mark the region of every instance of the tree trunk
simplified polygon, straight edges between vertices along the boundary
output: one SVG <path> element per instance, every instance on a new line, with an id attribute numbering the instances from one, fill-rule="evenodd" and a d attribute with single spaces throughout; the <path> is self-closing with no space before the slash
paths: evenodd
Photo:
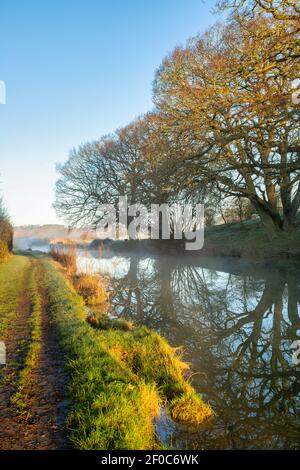
<path id="1" fill-rule="evenodd" d="M 280 222 L 280 217 L 276 218 L 271 217 L 271 215 L 258 204 L 254 203 L 253 203 L 256 210 L 259 216 L 263 226 L 270 241 L 272 241 L 283 233 L 282 226 Z"/>
<path id="2" fill-rule="evenodd" d="M 282 219 L 279 214 L 273 217 L 265 210 L 259 205 L 253 204 L 258 214 L 268 237 L 271 242 L 275 239 L 281 237 L 289 238 L 295 234 L 296 230 L 296 224 L 295 217 L 291 212 L 287 217 L 286 213 Z"/>
<path id="3" fill-rule="evenodd" d="M 284 216 L 283 225 L 283 229 L 285 233 L 292 235 L 296 230 L 296 222 L 295 217 L 291 214 L 287 214 Z"/>

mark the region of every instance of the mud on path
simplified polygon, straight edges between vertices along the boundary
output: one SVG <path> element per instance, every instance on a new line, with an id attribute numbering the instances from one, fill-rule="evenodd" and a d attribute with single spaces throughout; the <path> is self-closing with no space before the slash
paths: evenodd
<path id="1" fill-rule="evenodd" d="M 68 405 L 66 390 L 66 380 L 63 357 L 58 344 L 57 337 L 49 316 L 47 306 L 48 302 L 47 291 L 44 281 L 43 265 L 39 260 L 32 258 L 29 268 L 24 271 L 23 286 L 19 296 L 18 309 L 14 324 L 9 326 L 5 341 L 7 352 L 7 367 L 0 366 L 0 450 L 18 450 L 66 449 L 68 446 L 64 428 Z M 22 390 L 28 409 L 28 417 L 18 415 L 18 408 L 10 401 L 17 389 L 18 379 L 23 368 L 26 355 L 26 349 L 30 343 L 31 329 L 30 321 L 33 309 L 28 284 L 34 270 L 35 283 L 34 288 L 40 299 L 41 305 L 40 319 L 41 325 L 41 342 L 36 363 L 29 373 L 29 379 Z"/>

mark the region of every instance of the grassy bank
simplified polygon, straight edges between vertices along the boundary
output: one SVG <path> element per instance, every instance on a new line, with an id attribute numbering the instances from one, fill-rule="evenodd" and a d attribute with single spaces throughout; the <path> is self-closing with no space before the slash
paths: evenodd
<path id="1" fill-rule="evenodd" d="M 7 436 L 2 439 L 0 448 L 47 448 L 43 437 L 46 433 L 51 449 L 60 444 L 61 427 L 50 425 L 60 419 L 56 414 L 64 397 L 59 395 L 62 370 L 57 366 L 56 349 L 59 341 L 67 374 L 66 378 L 70 403 L 67 413 L 66 429 L 71 446 L 78 449 L 155 449 L 164 447 L 155 434 L 155 420 L 159 418 L 161 407 L 165 406 L 173 419 L 186 425 L 197 426 L 212 417 L 212 410 L 195 391 L 185 377 L 189 366 L 182 360 L 180 350 L 173 348 L 159 335 L 144 327 L 137 327 L 123 320 L 112 320 L 105 316 L 102 309 L 88 323 L 87 312 L 89 302 L 76 292 L 73 286 L 74 276 L 67 276 L 66 271 L 56 262 L 32 252 L 31 256 L 15 255 L 0 267 L 0 341 L 6 341 L 8 356 L 7 366 L 1 369 L 1 385 L 4 389 L 0 403 L 0 412 L 5 418 Z M 75 281 L 75 287 L 82 291 L 82 283 L 78 286 Z M 63 421 L 66 415 L 64 410 Z"/>
<path id="2" fill-rule="evenodd" d="M 238 257 L 252 260 L 291 259 L 296 259 L 300 260 L 300 217 L 298 220 L 298 231 L 292 238 L 285 237 L 277 238 L 270 242 L 260 221 L 258 220 L 252 220 L 241 222 L 237 222 L 209 227 L 205 229 L 204 240 L 204 247 L 199 251 L 193 251 L 187 252 L 185 249 L 185 244 L 183 240 L 134 240 L 127 241 L 102 240 L 95 240 L 89 245 L 89 249 L 101 251 L 106 249 L 106 253 L 121 253 L 125 255 L 132 253 L 151 254 L 167 254 L 176 255 L 179 253 L 190 255 L 225 257 Z"/>
<path id="3" fill-rule="evenodd" d="M 211 409 L 195 392 L 184 376 L 188 367 L 180 358 L 180 352 L 169 346 L 163 338 L 146 328 L 119 329 L 115 328 L 95 329 L 86 322 L 86 308 L 83 300 L 75 291 L 53 263 L 44 260 L 49 299 L 49 311 L 57 327 L 63 349 L 68 360 L 69 388 L 73 406 L 68 421 L 71 442 L 74 447 L 81 449 L 153 449 L 161 446 L 155 435 L 154 419 L 159 416 L 161 404 L 167 404 L 173 417 L 186 424 L 197 425 L 209 418 L 212 414 Z"/>
<path id="4" fill-rule="evenodd" d="M 300 226 L 298 233 L 292 238 L 278 238 L 271 242 L 268 238 L 259 220 L 252 220 L 239 223 L 233 223 L 210 227 L 205 230 L 205 241 L 204 248 L 201 253 L 205 255 L 214 256 L 228 256 L 239 257 L 258 260 L 266 260 L 275 258 L 282 259 L 292 258 L 293 259 L 300 259 Z"/>

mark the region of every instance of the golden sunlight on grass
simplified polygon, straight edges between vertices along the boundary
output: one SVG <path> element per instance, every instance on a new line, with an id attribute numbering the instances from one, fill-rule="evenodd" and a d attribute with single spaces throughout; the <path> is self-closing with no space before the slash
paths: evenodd
<path id="1" fill-rule="evenodd" d="M 206 421 L 213 416 L 213 411 L 209 404 L 206 404 L 199 395 L 195 393 L 196 392 L 191 388 L 190 392 L 183 395 L 179 397 L 174 398 L 171 403 L 169 407 L 170 412 L 171 416 L 174 420 L 186 425 L 197 426 L 202 424 Z"/>
<path id="2" fill-rule="evenodd" d="M 65 268 L 68 275 L 72 275 L 72 274 L 76 273 L 77 268 L 76 255 L 76 250 L 73 246 L 68 248 L 68 250 L 61 249 L 55 246 L 51 247 L 50 254 L 53 259 L 59 263 Z"/>
<path id="3" fill-rule="evenodd" d="M 100 306 L 105 304 L 108 300 L 108 296 L 105 284 L 101 277 L 96 275 L 85 273 L 79 273 L 81 274 L 76 274 L 72 277 L 72 281 L 75 289 L 83 298 L 88 306 Z"/>

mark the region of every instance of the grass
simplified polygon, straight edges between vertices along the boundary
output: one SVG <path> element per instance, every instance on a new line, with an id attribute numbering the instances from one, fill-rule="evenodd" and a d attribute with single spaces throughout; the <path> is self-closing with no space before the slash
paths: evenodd
<path id="1" fill-rule="evenodd" d="M 62 248 L 52 247 L 50 253 L 51 257 L 61 265 L 65 270 L 67 276 L 76 290 L 83 298 L 86 304 L 90 307 L 97 307 L 103 313 L 107 310 L 108 295 L 104 281 L 99 275 L 88 273 L 77 273 L 77 253 L 76 246 L 70 245 L 68 249 Z"/>
<path id="2" fill-rule="evenodd" d="M 234 222 L 205 228 L 203 249 L 193 253 L 208 256 L 229 256 L 246 258 L 252 260 L 285 259 L 300 259 L 300 214 L 297 220 L 297 231 L 291 237 L 284 234 L 270 242 L 260 220 L 251 220 L 240 222 Z M 146 253 L 162 253 L 175 255 L 179 253 L 187 253 L 185 250 L 185 244 L 183 240 L 154 240 L 147 239 L 143 240 L 115 241 L 109 240 L 105 241 L 95 240 L 89 245 L 91 249 L 101 249 L 106 246 L 110 247 L 111 251 L 123 253 L 137 252 Z"/>
<path id="3" fill-rule="evenodd" d="M 113 327 L 102 333 L 103 342 L 117 362 L 127 369 L 134 373 L 136 377 L 143 380 L 147 383 L 154 383 L 157 387 L 161 401 L 169 406 L 170 415 L 175 420 L 188 425 L 198 425 L 202 423 L 213 414 L 210 406 L 205 404 L 201 398 L 185 378 L 185 374 L 190 367 L 181 359 L 181 349 L 171 347 L 160 335 L 145 327 L 134 328 L 131 323 L 127 330 L 132 333 L 122 334 L 121 331 L 127 331 L 124 327 L 125 320 L 119 320 L 120 326 L 118 332 L 118 320 L 111 320 Z"/>
<path id="4" fill-rule="evenodd" d="M 103 281 L 100 276 L 95 275 L 87 273 L 80 273 L 72 276 L 72 282 L 76 291 L 82 296 L 86 304 L 91 307 L 98 306 L 105 308 L 108 298 L 106 287 Z"/>
<path id="5" fill-rule="evenodd" d="M 271 243 L 266 234 L 260 221 L 258 220 L 251 220 L 243 222 L 237 222 L 210 227 L 205 230 L 205 241 L 203 254 L 219 256 L 229 256 L 244 257 L 252 259 L 291 258 L 300 258 L 300 231 L 292 238 L 277 238 Z M 300 225 L 299 219 L 298 225 Z"/>
<path id="6" fill-rule="evenodd" d="M 0 264 L 0 340 L 5 340 L 8 329 L 9 326 L 15 324 L 15 319 L 18 314 L 18 307 L 22 290 L 24 286 L 24 280 L 26 273 L 29 269 L 31 264 L 29 258 L 21 256 L 11 256 L 7 262 L 3 264 Z"/>
<path id="7" fill-rule="evenodd" d="M 30 417 L 30 393 L 34 391 L 31 376 L 38 362 L 42 345 L 42 297 L 40 289 L 41 282 L 47 289 L 47 312 L 56 330 L 65 358 L 71 407 L 66 425 L 72 447 L 79 449 L 127 449 L 131 450 L 163 448 L 155 433 L 155 419 L 159 417 L 162 406 L 166 407 L 173 418 L 182 423 L 197 426 L 212 416 L 212 410 L 195 391 L 185 377 L 189 367 L 182 359 L 180 350 L 171 347 L 161 336 L 145 327 L 138 327 L 122 319 L 111 319 L 104 315 L 94 314 L 94 326 L 87 321 L 87 306 L 83 298 L 75 290 L 70 277 L 57 263 L 48 258 L 33 256 L 12 256 L 7 263 L 0 266 L 0 340 L 12 333 L 19 307 L 20 301 L 28 289 L 31 307 L 26 326 L 26 339 L 22 345 L 22 356 L 13 376 L 9 380 L 16 390 L 10 401 L 21 419 L 27 422 Z"/>
<path id="8" fill-rule="evenodd" d="M 136 382 L 131 375 L 120 366 L 106 349 L 97 330 L 90 327 L 85 318 L 85 306 L 82 299 L 49 262 L 45 265 L 51 313 L 59 332 L 63 349 L 68 359 L 69 383 L 70 396 L 73 402 L 73 409 L 68 421 L 68 426 L 71 433 L 70 441 L 78 449 L 138 449 L 155 447 L 155 437 L 153 431 L 153 418 L 159 413 L 159 400 L 158 393 L 152 385 L 149 386 L 142 381 Z"/>
<path id="9" fill-rule="evenodd" d="M 93 312 L 88 316 L 87 320 L 92 326 L 101 330 L 115 329 L 118 330 L 131 331 L 134 327 L 133 323 L 124 319 L 112 318 L 108 317 L 108 315 L 99 314 L 98 312 Z"/>
<path id="10" fill-rule="evenodd" d="M 195 426 L 195 427 L 201 425 L 207 418 L 211 413 L 211 407 L 207 404 L 203 404 L 203 402 L 193 389 L 190 388 L 189 392 L 182 395 L 173 399 L 170 405 L 170 413 L 174 420 L 184 424 Z"/>
<path id="11" fill-rule="evenodd" d="M 15 405 L 17 414 L 23 419 L 27 420 L 31 418 L 29 408 L 28 397 L 25 391 L 25 389 L 31 385 L 31 376 L 32 370 L 37 366 L 40 351 L 42 346 L 42 303 L 40 294 L 37 288 L 38 265 L 35 261 L 31 274 L 28 288 L 30 292 L 31 310 L 31 315 L 28 322 L 28 326 L 30 333 L 27 345 L 24 361 L 16 385 L 16 390 L 11 399 L 11 403 Z"/>
<path id="12" fill-rule="evenodd" d="M 35 262 L 27 257 L 14 255 L 4 264 L 0 265 L 0 339 L 6 342 L 10 341 L 14 332 L 15 325 L 18 324 L 18 317 L 25 314 L 19 306 L 24 300 L 25 290 L 29 289 L 32 306 L 32 313 L 25 328 L 29 331 L 28 338 L 24 339 L 17 345 L 21 360 L 17 363 L 12 363 L 8 358 L 6 367 L 4 368 L 1 380 L 3 384 L 8 383 L 15 388 L 15 392 L 11 399 L 11 403 L 16 406 L 16 410 L 19 416 L 25 417 L 29 418 L 26 401 L 23 396 L 22 391 L 28 380 L 32 368 L 37 356 L 39 344 L 38 339 L 40 335 L 39 314 L 39 308 L 36 290 L 35 289 Z"/>
<path id="13" fill-rule="evenodd" d="M 176 399 L 182 398 L 191 408 L 190 415 L 197 414 L 204 421 L 212 415 L 212 409 L 202 401 L 183 376 L 189 367 L 181 359 L 179 351 L 168 345 L 166 341 L 157 334 L 144 327 L 124 329 L 121 325 L 106 329 L 96 329 L 91 327 L 86 320 L 86 308 L 82 298 L 78 295 L 70 284 L 51 262 L 44 261 L 50 305 L 50 312 L 58 330 L 62 347 L 68 360 L 69 390 L 73 405 L 68 421 L 71 442 L 74 447 L 80 449 L 155 449 L 161 446 L 155 434 L 154 418 L 159 416 L 161 404 L 169 404 L 171 414 L 175 419 Z M 186 416 L 180 420 L 190 424 L 195 424 L 195 418 L 190 419 Z"/>
<path id="14" fill-rule="evenodd" d="M 67 250 L 60 248 L 55 247 L 51 247 L 50 254 L 53 259 L 58 262 L 65 268 L 67 275 L 72 275 L 76 272 L 77 268 L 76 255 L 76 250 L 75 246 L 70 246 Z"/>

